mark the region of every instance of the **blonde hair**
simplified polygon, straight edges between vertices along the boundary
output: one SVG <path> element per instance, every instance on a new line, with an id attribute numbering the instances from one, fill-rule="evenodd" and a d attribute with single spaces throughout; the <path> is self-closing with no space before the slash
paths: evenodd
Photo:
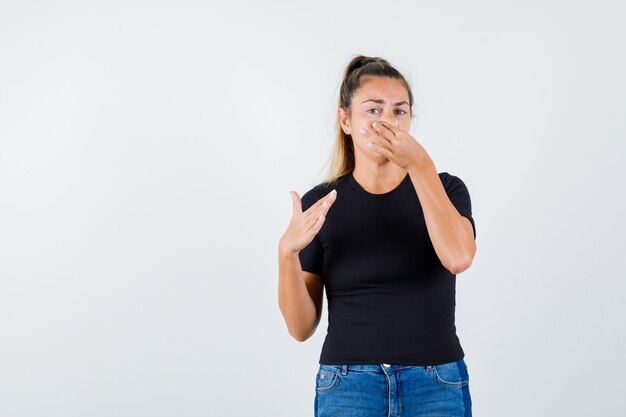
<path id="1" fill-rule="evenodd" d="M 352 111 L 352 99 L 354 95 L 361 86 L 362 77 L 375 76 L 387 77 L 400 80 L 407 90 L 409 98 L 410 114 L 413 118 L 413 106 L 414 98 L 409 84 L 403 75 L 385 59 L 378 57 L 371 57 L 359 55 L 352 58 L 345 68 L 339 94 L 338 106 L 347 110 L 349 116 Z M 341 178 L 351 172 L 355 168 L 354 150 L 351 135 L 344 133 L 337 115 L 336 126 L 336 135 L 329 161 L 328 170 L 322 184 L 327 185 L 333 185 Z"/>

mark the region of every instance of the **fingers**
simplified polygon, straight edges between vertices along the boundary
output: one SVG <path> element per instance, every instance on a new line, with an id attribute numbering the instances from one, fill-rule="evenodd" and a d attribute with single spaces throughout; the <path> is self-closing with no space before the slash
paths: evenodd
<path id="1" fill-rule="evenodd" d="M 290 191 L 290 196 L 291 194 L 292 200 L 293 212 L 295 213 L 302 212 L 301 198 L 300 197 L 295 191 Z"/>
<path id="2" fill-rule="evenodd" d="M 330 202 L 334 201 L 334 197 L 336 196 L 336 190 L 334 189 L 324 197 L 320 199 L 305 212 L 306 214 L 310 211 L 314 211 L 321 206 L 326 207 L 324 204 Z M 296 191 L 289 191 L 292 198 L 292 206 L 294 212 L 302 212 L 302 203 L 301 198 Z"/>
<path id="3" fill-rule="evenodd" d="M 335 201 L 337 192 L 333 189 L 323 197 L 321 198 L 308 209 L 305 213 L 309 214 L 317 211 L 319 216 L 319 209 L 327 208 Z"/>
<path id="4" fill-rule="evenodd" d="M 307 231 L 307 233 L 311 233 L 314 237 L 320 230 L 324 223 L 326 218 L 325 214 L 322 214 L 314 218 L 315 222 L 313 224 Z"/>
<path id="5" fill-rule="evenodd" d="M 368 135 L 368 141 L 366 146 L 373 149 L 374 151 L 379 152 L 383 150 L 387 152 L 387 153 L 391 153 L 392 145 L 387 138 L 380 138 L 374 135 Z"/>
<path id="6" fill-rule="evenodd" d="M 372 125 L 377 132 L 390 143 L 392 143 L 392 140 L 396 138 L 395 132 L 391 129 L 391 125 L 386 122 L 385 122 L 379 121 L 381 122 L 373 122 L 373 124 Z"/>
<path id="7" fill-rule="evenodd" d="M 319 200 L 317 204 L 322 206 L 315 211 L 316 215 L 311 215 L 309 221 L 307 221 L 307 224 L 312 223 L 307 231 L 315 235 L 319 232 L 326 218 L 326 214 L 336 199 L 336 190 L 333 190 L 329 193 L 323 198 Z"/>
<path id="8" fill-rule="evenodd" d="M 393 161 L 394 153 L 384 147 L 376 144 L 370 143 L 368 143 L 368 147 L 369 146 L 376 152 L 387 158 L 392 161 Z"/>
<path id="9" fill-rule="evenodd" d="M 336 199 L 337 192 L 334 189 L 324 197 L 320 199 L 307 210 L 304 212 L 305 216 L 305 226 L 307 229 L 313 226 L 320 216 L 321 215 L 325 216 L 328 211 Z"/>
<path id="10" fill-rule="evenodd" d="M 364 128 L 359 128 L 359 132 L 364 135 L 369 142 L 377 144 L 379 146 L 391 146 L 391 142 L 390 138 L 381 133 L 375 128 L 373 132 L 369 130 Z M 395 137 L 395 136 L 391 134 L 387 134 L 388 136 Z"/>
<path id="11" fill-rule="evenodd" d="M 385 121 L 378 121 L 380 122 L 375 122 L 373 123 L 373 127 L 380 133 L 386 136 L 387 137 L 396 136 L 396 133 L 400 132 L 399 131 L 399 129 L 391 124 Z"/>

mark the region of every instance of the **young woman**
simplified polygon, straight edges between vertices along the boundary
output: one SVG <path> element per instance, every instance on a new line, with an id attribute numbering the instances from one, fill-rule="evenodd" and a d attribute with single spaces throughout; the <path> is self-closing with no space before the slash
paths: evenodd
<path id="1" fill-rule="evenodd" d="M 476 251 L 476 235 L 468 189 L 460 178 L 445 172 L 438 173 L 434 163 L 423 146 L 408 133 L 412 118 L 413 95 L 405 78 L 383 58 L 357 56 L 347 65 L 340 91 L 338 114 L 338 133 L 327 178 L 300 197 L 292 191 L 293 214 L 287 229 L 279 241 L 279 305 L 290 334 L 299 341 L 306 341 L 315 331 L 320 321 L 325 287 L 328 301 L 328 327 L 320 358 L 315 387 L 315 416 L 472 416 L 468 370 L 455 326 L 455 276 L 470 267 Z"/>

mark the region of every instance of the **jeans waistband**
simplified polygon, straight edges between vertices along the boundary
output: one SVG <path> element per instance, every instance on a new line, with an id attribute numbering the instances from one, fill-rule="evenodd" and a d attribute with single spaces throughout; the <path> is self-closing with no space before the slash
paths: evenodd
<path id="1" fill-rule="evenodd" d="M 341 370 L 342 374 L 346 375 L 348 371 L 365 372 L 390 372 L 395 371 L 401 369 L 413 368 L 420 367 L 429 370 L 428 368 L 432 368 L 431 366 L 415 365 L 391 364 L 345 364 L 341 365 L 337 364 L 320 364 L 321 367 L 333 368 Z"/>

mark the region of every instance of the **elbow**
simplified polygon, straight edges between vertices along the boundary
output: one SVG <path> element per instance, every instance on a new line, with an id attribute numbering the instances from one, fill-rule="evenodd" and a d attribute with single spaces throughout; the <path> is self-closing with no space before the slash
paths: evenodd
<path id="1" fill-rule="evenodd" d="M 452 274 L 457 275 L 463 272 L 467 269 L 469 268 L 469 266 L 467 267 L 459 267 L 447 268 Z"/>
<path id="2" fill-rule="evenodd" d="M 475 243 L 472 248 L 473 249 L 469 249 L 464 253 L 450 259 L 445 266 L 451 273 L 456 275 L 461 273 L 470 268 L 473 262 L 474 256 L 476 252 L 476 248 Z"/>
<path id="3" fill-rule="evenodd" d="M 309 339 L 311 335 L 310 334 L 306 335 L 305 334 L 296 332 L 290 331 L 290 335 L 297 341 L 300 342 L 304 342 Z"/>
<path id="4" fill-rule="evenodd" d="M 292 326 L 290 326 L 288 322 L 287 325 L 287 330 L 290 336 L 294 339 L 299 342 L 303 342 L 310 338 L 311 334 L 310 331 L 308 334 L 300 329 L 296 329 Z"/>
<path id="5" fill-rule="evenodd" d="M 466 259 L 451 264 L 450 266 L 446 267 L 452 274 L 456 275 L 461 273 L 468 269 L 469 269 L 472 264 L 473 260 L 472 258 L 466 258 Z"/>
<path id="6" fill-rule="evenodd" d="M 298 326 L 289 327 L 289 333 L 293 338 L 299 342 L 304 342 L 313 336 L 316 330 L 319 320 L 316 320 L 314 324 L 308 325 L 302 325 L 301 322 Z"/>

